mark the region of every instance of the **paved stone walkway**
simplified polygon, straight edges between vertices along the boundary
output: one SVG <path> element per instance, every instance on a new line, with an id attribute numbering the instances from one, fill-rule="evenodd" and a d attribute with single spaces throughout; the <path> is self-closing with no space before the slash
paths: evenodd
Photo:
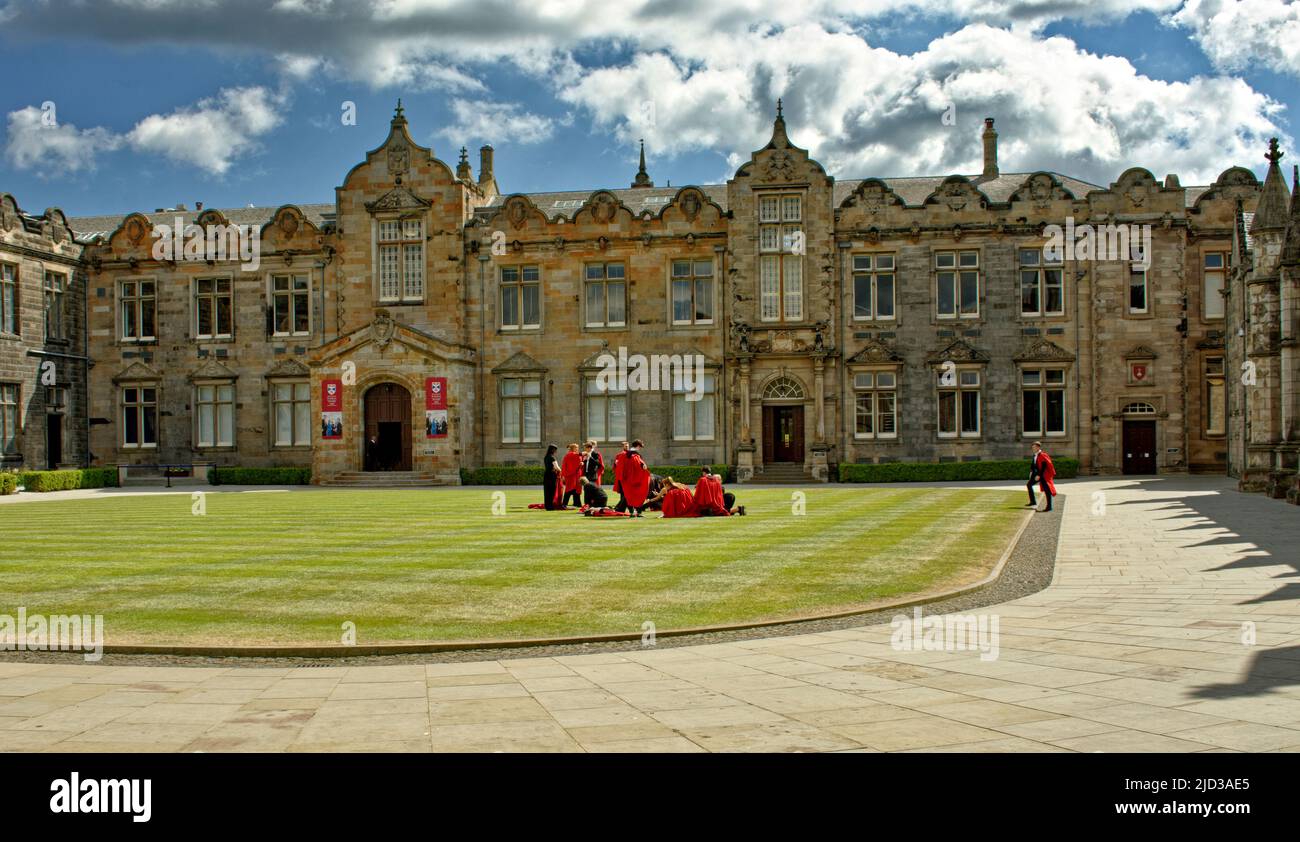
<path id="1" fill-rule="evenodd" d="M 982 610 L 999 618 L 999 657 L 988 662 L 972 651 L 895 651 L 889 624 L 825 633 L 628 653 L 425 665 L 285 669 L 149 667 L 0 663 L 0 750 L 51 751 L 703 751 L 1300 751 L 1300 509 L 1237 492 L 1222 478 L 1071 481 L 1054 584 L 1037 595 Z M 1253 624 L 1255 644 L 1243 644 L 1243 624 Z"/>

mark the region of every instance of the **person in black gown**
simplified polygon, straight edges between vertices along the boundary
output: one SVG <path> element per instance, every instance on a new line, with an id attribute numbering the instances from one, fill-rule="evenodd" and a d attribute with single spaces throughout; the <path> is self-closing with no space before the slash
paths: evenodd
<path id="1" fill-rule="evenodd" d="M 544 493 L 544 505 L 547 510 L 554 510 L 560 507 L 558 500 L 559 463 L 556 457 L 557 445 L 550 443 L 544 458 L 544 475 L 543 479 Z"/>

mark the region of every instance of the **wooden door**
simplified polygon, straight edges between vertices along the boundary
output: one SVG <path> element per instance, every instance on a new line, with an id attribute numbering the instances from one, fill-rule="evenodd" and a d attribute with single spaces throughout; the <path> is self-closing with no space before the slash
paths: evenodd
<path id="1" fill-rule="evenodd" d="M 1122 469 L 1124 474 L 1157 474 L 1156 441 L 1156 421 L 1126 420 L 1123 424 L 1123 454 Z"/>
<path id="2" fill-rule="evenodd" d="M 365 440 L 364 469 L 370 471 L 410 471 L 412 466 L 412 429 L 411 425 L 412 401 L 410 392 L 399 384 L 385 383 L 371 388 L 365 395 Z"/>
<path id="3" fill-rule="evenodd" d="M 802 463 L 804 459 L 804 412 L 802 406 L 766 406 L 764 410 L 764 463 Z"/>

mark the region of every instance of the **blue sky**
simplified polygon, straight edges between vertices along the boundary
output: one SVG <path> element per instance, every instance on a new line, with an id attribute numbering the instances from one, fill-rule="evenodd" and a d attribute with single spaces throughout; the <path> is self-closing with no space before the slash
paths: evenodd
<path id="1" fill-rule="evenodd" d="M 1300 62 L 1298 9 L 1280 0 L 1113 0 L 995 3 L 985 0 L 821 0 L 793 10 L 788 3 L 721 0 L 702 15 L 695 4 L 628 2 L 625 10 L 579 0 L 544 17 L 523 18 L 503 0 L 456 2 L 325 0 L 104 0 L 89 6 L 58 0 L 0 0 L 0 41 L 7 80 L 0 92 L 0 186 L 29 211 L 60 206 L 70 215 L 129 212 L 198 201 L 217 207 L 330 201 L 343 175 L 384 138 L 396 97 L 402 97 L 413 136 L 453 166 L 464 143 L 477 170 L 479 145 L 495 145 L 497 181 L 507 193 L 626 186 L 635 172 L 638 137 L 646 137 L 652 178 L 675 185 L 722 181 L 768 137 L 775 96 L 784 96 L 791 136 L 839 177 L 941 174 L 978 170 L 980 126 L 985 115 L 998 118 L 1004 172 L 1051 169 L 1106 184 L 1131 164 L 1179 174 L 1184 184 L 1205 183 L 1233 163 L 1261 171 L 1266 138 L 1277 133 L 1289 152 Z M 344 101 L 356 103 L 357 125 L 340 123 Z M 54 103 L 54 125 L 42 121 L 43 103 Z M 951 106 L 956 126 L 940 117 Z"/>

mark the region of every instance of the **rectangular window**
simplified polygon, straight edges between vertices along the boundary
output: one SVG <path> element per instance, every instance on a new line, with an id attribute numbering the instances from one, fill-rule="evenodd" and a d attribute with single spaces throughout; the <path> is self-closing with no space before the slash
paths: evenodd
<path id="1" fill-rule="evenodd" d="M 155 282 L 151 280 L 123 280 L 119 287 L 120 339 L 125 342 L 152 340 L 156 338 L 156 293 Z"/>
<path id="2" fill-rule="evenodd" d="M 716 381 L 713 375 L 705 374 L 699 386 L 699 400 L 692 400 L 696 395 L 683 389 L 674 389 L 673 398 L 673 439 L 680 441 L 692 440 L 701 441 L 712 441 L 715 436 Z"/>
<path id="3" fill-rule="evenodd" d="M 1227 265 L 1227 254 L 1220 252 L 1205 253 L 1203 274 L 1204 286 L 1204 318 L 1208 320 L 1221 319 L 1225 318 L 1225 301 L 1224 296 Z"/>
<path id="4" fill-rule="evenodd" d="M 940 319 L 957 318 L 977 318 L 979 314 L 980 284 L 979 255 L 977 251 L 943 251 L 935 253 L 936 285 L 936 314 Z"/>
<path id="5" fill-rule="evenodd" d="M 854 375 L 855 405 L 855 439 L 897 438 L 896 396 L 896 382 L 897 376 L 895 372 L 862 372 Z"/>
<path id="6" fill-rule="evenodd" d="M 1130 265 L 1129 270 L 1128 313 L 1133 314 L 1146 314 L 1150 312 L 1150 305 L 1149 282 L 1146 270 L 1141 267 L 1145 264 L 1144 254 L 1139 244 L 1134 243 L 1132 247 L 1134 260 Z"/>
<path id="7" fill-rule="evenodd" d="M 505 378 L 500 383 L 500 410 L 502 437 L 503 443 L 533 443 L 541 441 L 541 380 L 533 378 Z"/>
<path id="8" fill-rule="evenodd" d="M 981 400 L 981 372 L 971 370 L 958 371 L 955 383 L 946 383 L 944 372 L 939 375 L 938 409 L 937 428 L 939 437 L 952 438 L 961 437 L 966 438 L 979 437 L 981 428 L 980 408 Z"/>
<path id="9" fill-rule="evenodd" d="M 1049 262 L 1042 251 L 1026 249 L 1019 252 L 1021 295 L 1021 312 L 1023 316 L 1051 316 L 1064 314 L 1064 293 L 1063 268 L 1059 262 Z"/>
<path id="10" fill-rule="evenodd" d="M 234 443 L 234 384 L 215 384 L 196 386 L 196 447 L 231 447 Z"/>
<path id="11" fill-rule="evenodd" d="M 12 335 L 20 335 L 20 325 L 18 313 L 18 299 L 17 266 L 10 264 L 0 264 L 0 333 Z"/>
<path id="12" fill-rule="evenodd" d="M 760 300 L 760 320 L 765 321 L 800 321 L 803 317 L 803 258 L 806 251 L 802 226 L 802 197 L 798 195 L 764 195 L 759 198 Z"/>
<path id="13" fill-rule="evenodd" d="M 672 317 L 674 325 L 713 324 L 713 260 L 673 260 L 671 268 L 672 300 Z"/>
<path id="14" fill-rule="evenodd" d="M 1207 357 L 1205 361 L 1205 374 L 1204 381 L 1206 385 L 1205 402 L 1205 433 L 1207 437 L 1226 435 L 1226 387 L 1224 357 Z"/>
<path id="15" fill-rule="evenodd" d="M 46 272 L 44 276 L 45 336 L 46 340 L 60 340 L 65 339 L 64 293 L 66 292 L 66 276 L 58 273 Z"/>
<path id="16" fill-rule="evenodd" d="M 127 448 L 148 448 L 157 446 L 157 390 L 153 387 L 124 387 L 121 392 L 122 410 L 122 447 Z"/>
<path id="17" fill-rule="evenodd" d="M 19 386 L 15 384 L 0 384 L 0 453 L 7 454 L 14 454 L 18 452 L 18 433 L 20 413 L 19 406 Z"/>
<path id="18" fill-rule="evenodd" d="M 197 278 L 194 283 L 195 338 L 203 339 L 231 338 L 233 329 L 232 319 L 233 307 L 231 282 L 230 278 L 219 277 L 217 278 Z"/>
<path id="19" fill-rule="evenodd" d="M 306 274 L 278 274 L 271 277 L 271 290 L 273 317 L 273 333 L 277 336 L 306 335 L 310 334 L 310 277 Z"/>
<path id="20" fill-rule="evenodd" d="M 892 320 L 895 316 L 895 263 L 893 254 L 877 254 L 873 255 L 854 255 L 852 259 L 854 306 L 854 320 Z"/>
<path id="21" fill-rule="evenodd" d="M 501 330 L 533 329 L 540 327 L 540 271 L 538 266 L 501 267 L 500 293 L 501 297 Z"/>
<path id="22" fill-rule="evenodd" d="M 418 302 L 424 299 L 424 226 L 422 220 L 415 218 L 382 220 L 378 224 L 379 296 L 381 302 Z"/>
<path id="23" fill-rule="evenodd" d="M 1022 436 L 1063 436 L 1066 432 L 1065 405 L 1065 371 L 1061 369 L 1025 369 L 1021 371 Z"/>
<path id="24" fill-rule="evenodd" d="M 272 411 L 274 422 L 274 444 L 278 447 L 303 446 L 311 444 L 311 410 L 310 383 L 304 382 L 277 382 L 272 385 Z"/>
<path id="25" fill-rule="evenodd" d="M 586 301 L 586 326 L 591 327 L 622 327 L 626 325 L 626 294 L 625 269 L 623 263 L 586 264 L 585 271 Z"/>
<path id="26" fill-rule="evenodd" d="M 628 402 L 627 392 L 603 388 L 598 379 L 593 377 L 585 379 L 586 389 L 586 438 L 604 442 L 609 442 L 626 440 L 628 436 Z"/>

